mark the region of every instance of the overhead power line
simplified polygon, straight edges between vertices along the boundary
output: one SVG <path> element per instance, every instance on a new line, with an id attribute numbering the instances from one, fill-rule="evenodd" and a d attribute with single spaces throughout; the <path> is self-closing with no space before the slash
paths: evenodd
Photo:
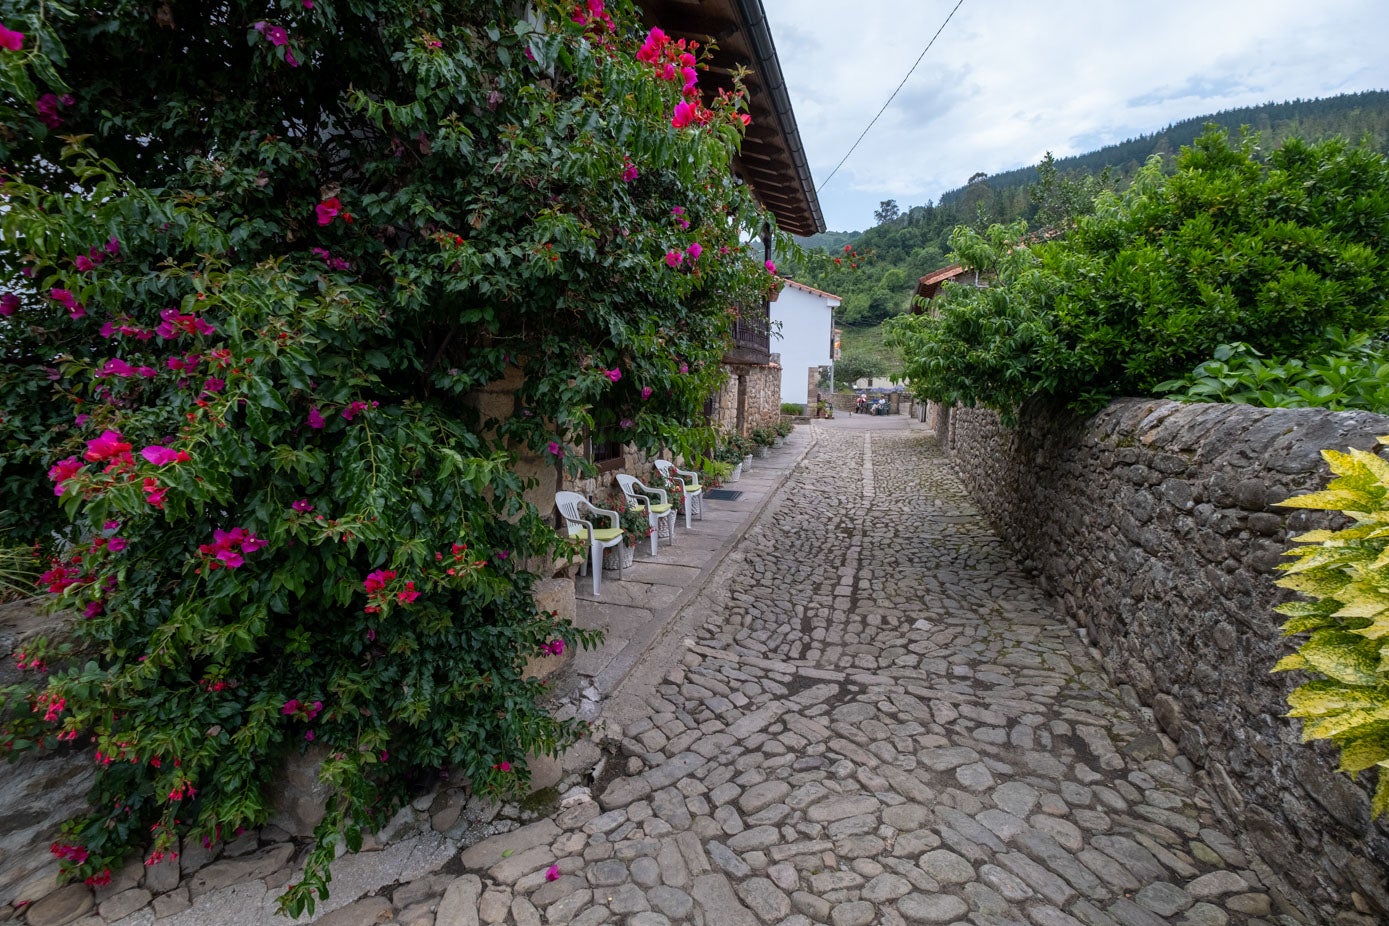
<path id="1" fill-rule="evenodd" d="M 936 40 L 962 5 L 965 0 L 959 0 L 925 47 L 905 76 L 878 112 L 868 124 L 841 160 L 820 185 L 817 189 L 817 193 L 823 190 L 851 155 L 908 81 Z"/>

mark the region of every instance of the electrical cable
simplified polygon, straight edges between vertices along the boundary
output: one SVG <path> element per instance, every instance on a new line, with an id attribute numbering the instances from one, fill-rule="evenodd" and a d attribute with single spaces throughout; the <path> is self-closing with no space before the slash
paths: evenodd
<path id="1" fill-rule="evenodd" d="M 958 10 L 963 4 L 965 0 L 959 0 L 930 40 L 900 83 L 850 148 L 839 163 L 821 183 L 817 189 L 817 193 L 823 190 L 844 164 L 905 85 L 930 49 Z"/>

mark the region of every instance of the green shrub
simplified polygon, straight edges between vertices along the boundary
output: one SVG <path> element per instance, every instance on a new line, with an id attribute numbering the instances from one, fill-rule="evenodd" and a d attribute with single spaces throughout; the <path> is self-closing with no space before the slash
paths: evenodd
<path id="1" fill-rule="evenodd" d="M 780 419 L 772 427 L 773 431 L 779 436 L 783 438 L 788 437 L 795 427 L 794 423 L 786 419 Z"/>
<path id="2" fill-rule="evenodd" d="M 805 415 L 805 405 L 802 403 L 782 403 L 780 410 L 782 415 L 787 415 L 796 417 Z"/>
<path id="3" fill-rule="evenodd" d="M 951 239 L 957 250 L 995 277 L 986 288 L 949 283 L 928 314 L 891 320 L 891 339 L 903 352 L 914 395 L 943 403 L 983 404 L 1009 414 L 1030 398 L 1045 397 L 1090 409 L 1117 395 L 1147 395 L 1211 357 L 1218 345 L 1241 341 L 1266 356 L 1301 357 L 1325 352 L 1328 325 L 1346 331 L 1381 331 L 1386 323 L 1389 253 L 1383 246 L 1389 212 L 1389 161 L 1371 150 L 1335 139 L 1311 146 L 1293 138 L 1261 162 L 1251 139 L 1233 146 L 1222 132 L 1210 131 L 1178 156 L 1176 174 L 1165 176 L 1157 159 L 1143 168 L 1127 191 L 1101 196 L 1094 215 L 1081 216 L 1066 237 L 1021 248 L 1012 232 L 994 227 L 978 249 L 967 233 Z"/>
<path id="4" fill-rule="evenodd" d="M 1221 402 L 1274 407 L 1320 407 L 1338 411 L 1357 409 L 1389 413 L 1389 345 L 1365 333 L 1347 335 L 1330 328 L 1323 337 L 1332 348 L 1331 352 L 1306 362 L 1297 359 L 1267 360 L 1249 345 L 1241 342 L 1217 346 L 1212 359 L 1201 364 L 1184 378 L 1160 384 L 1155 388 L 1173 400 L 1191 402 Z"/>
<path id="5" fill-rule="evenodd" d="M 517 458 L 533 455 L 577 476 L 593 470 L 568 448 L 611 428 L 650 452 L 683 440 L 721 374 L 731 304 L 760 301 L 769 275 L 743 242 L 765 219 L 729 170 L 743 130 L 735 94 L 686 129 L 671 124 L 683 87 L 637 56 L 639 19 L 630 3 L 610 2 L 615 32 L 569 3 L 257 2 L 66 4 L 21 0 L 5 4 L 4 25 L 25 35 L 22 51 L 0 51 L 0 146 L 5 204 L 0 213 L 0 527 L 63 531 L 66 546 L 41 579 L 56 604 L 83 615 L 76 628 L 92 658 L 33 671 L 0 694 L 0 752 L 94 743 L 99 775 L 55 848 L 66 876 L 102 884 L 132 851 L 156 861 L 185 839 L 218 839 L 268 821 L 272 782 L 287 756 L 321 745 L 328 806 L 300 880 L 283 897 L 292 914 L 326 895 L 330 861 L 387 818 L 429 771 L 451 769 L 478 794 L 523 792 L 528 754 L 555 754 L 584 730 L 545 713 L 543 685 L 523 675 L 527 659 L 559 639 L 582 646 L 595 638 L 535 606 L 528 563 L 548 563 L 560 543 L 546 516 L 526 504 Z M 511 385 L 503 411 L 480 404 L 478 390 L 504 379 Z"/>
<path id="6" fill-rule="evenodd" d="M 1304 546 L 1286 552 L 1295 561 L 1279 567 L 1287 574 L 1277 584 L 1304 594 L 1309 600 L 1289 602 L 1276 609 L 1290 619 L 1282 626 L 1285 634 L 1307 634 L 1297 652 L 1280 660 L 1273 671 L 1303 670 L 1318 677 L 1297 687 L 1289 696 L 1290 716 L 1303 719 L 1302 740 L 1329 739 L 1340 748 L 1341 770 L 1353 775 L 1372 768 L 1379 769 L 1372 810 L 1375 817 L 1389 812 L 1389 593 L 1389 470 L 1389 463 L 1372 453 L 1352 449 L 1349 453 L 1323 451 L 1335 475 L 1326 490 L 1290 498 L 1282 506 L 1340 512 L 1355 522 L 1343 530 L 1314 530 L 1293 539 Z M 1379 438 L 1380 444 L 1389 444 L 1388 436 Z"/>

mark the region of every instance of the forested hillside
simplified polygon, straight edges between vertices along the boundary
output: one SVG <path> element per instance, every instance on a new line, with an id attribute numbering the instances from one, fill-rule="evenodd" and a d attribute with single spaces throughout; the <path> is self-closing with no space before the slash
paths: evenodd
<path id="1" fill-rule="evenodd" d="M 800 241 L 803 247 L 827 252 L 828 259 L 786 269 L 801 280 L 844 298 L 836 322 L 848 328 L 870 328 L 907 309 L 918 278 L 949 263 L 949 235 L 957 225 L 966 224 L 982 229 L 991 223 L 1009 223 L 1022 218 L 1033 230 L 1051 223 L 1057 216 L 1071 213 L 1103 187 L 1122 189 L 1150 156 L 1158 153 L 1169 160 L 1199 135 L 1206 124 L 1215 122 L 1236 136 L 1244 125 L 1260 134 L 1260 149 L 1268 152 L 1291 136 L 1313 141 L 1341 134 L 1355 143 L 1363 139 L 1379 152 L 1389 151 L 1389 91 L 1370 91 L 1318 100 L 1302 100 L 1236 109 L 1182 121 L 1154 133 L 1082 155 L 1062 158 L 992 176 L 977 174 L 967 185 L 944 194 L 940 201 L 898 209 L 896 202 L 885 202 L 879 214 L 897 216 L 861 232 L 829 231 Z M 877 372 L 888 375 L 897 365 L 892 358 L 882 357 Z M 845 353 L 858 343 L 873 343 L 848 332 Z M 853 357 L 854 364 L 874 366 L 873 358 Z"/>

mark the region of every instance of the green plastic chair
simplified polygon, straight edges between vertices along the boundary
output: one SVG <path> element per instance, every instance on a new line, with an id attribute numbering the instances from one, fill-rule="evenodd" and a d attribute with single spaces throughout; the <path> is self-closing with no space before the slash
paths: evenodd
<path id="1" fill-rule="evenodd" d="M 593 590 L 595 597 L 600 595 L 603 550 L 620 545 L 625 541 L 617 512 L 595 507 L 582 495 L 576 492 L 562 491 L 555 494 L 555 505 L 566 523 L 569 537 L 586 537 L 589 551 L 584 565 L 591 569 Z M 609 527 L 595 527 L 594 523 L 584 517 L 584 513 L 605 516 L 611 521 Z M 619 556 L 618 579 L 622 578 L 621 558 Z M 584 574 L 582 565 L 580 575 Z"/>

